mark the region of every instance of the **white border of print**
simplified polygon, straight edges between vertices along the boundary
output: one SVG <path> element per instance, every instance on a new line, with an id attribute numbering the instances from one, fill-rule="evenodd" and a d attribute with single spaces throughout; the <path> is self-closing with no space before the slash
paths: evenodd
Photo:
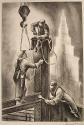
<path id="1" fill-rule="evenodd" d="M 14 2 L 82 2 L 82 18 L 83 32 L 83 43 L 84 41 L 84 0 L 0 0 L 0 70 L 1 68 L 1 47 L 2 35 L 1 37 L 2 31 L 2 3 L 9 2 L 9 3 Z M 11 125 L 16 125 L 14 124 L 20 125 L 24 125 L 22 124 L 27 125 L 34 125 L 32 124 L 36 125 L 40 125 L 38 124 L 43 125 L 43 124 L 46 125 L 84 125 L 84 122 L 83 121 L 79 122 L 24 122 L 16 121 L 18 122 L 13 121 L 9 122 L 11 121 L 7 122 L 8 121 L 2 121 L 1 117 L 2 113 L 0 109 L 0 124 L 1 125 L 6 125 L 4 124 L 8 125 L 6 124 Z M 1 86 L 1 71 L 0 74 L 0 108 L 1 110 L 2 108 L 2 103 L 1 105 L 2 101 L 1 103 L 2 98 L 1 91 L 2 91 Z M 83 90 L 84 90 L 84 84 L 83 86 Z M 84 92 L 83 91 L 83 96 L 84 96 Z M 83 74 L 83 78 L 84 80 L 84 76 Z M 84 48 L 84 43 L 83 46 Z M 84 60 L 84 55 L 83 58 Z M 84 112 L 83 115 L 84 117 Z M 84 54 L 84 51 L 83 52 Z M 84 103 L 84 100 L 83 101 Z"/>

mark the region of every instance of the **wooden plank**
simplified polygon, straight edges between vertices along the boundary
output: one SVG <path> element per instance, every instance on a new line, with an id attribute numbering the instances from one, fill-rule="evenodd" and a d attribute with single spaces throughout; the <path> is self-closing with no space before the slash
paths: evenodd
<path id="1" fill-rule="evenodd" d="M 2 116 L 3 121 L 5 119 L 13 120 L 24 121 L 29 121 L 30 118 L 30 122 L 32 119 L 34 122 L 34 112 L 33 110 L 33 114 L 29 114 L 31 113 L 27 114 L 29 113 L 18 114 L 18 112 L 14 113 L 6 114 Z"/>
<path id="2" fill-rule="evenodd" d="M 14 112 L 16 112 L 28 109 L 34 107 L 37 103 L 41 101 L 40 99 L 35 101 L 25 103 L 20 105 L 17 105 L 10 107 L 2 109 L 2 115 Z"/>
<path id="3" fill-rule="evenodd" d="M 44 98 L 48 98 L 49 96 L 49 78 L 50 74 L 49 69 L 49 65 L 44 62 L 41 67 L 41 93 Z M 42 101 L 41 108 L 41 120 L 44 121 L 49 121 L 49 111 L 48 106 L 43 102 L 45 101 Z M 43 48 L 42 46 L 43 50 L 44 57 L 46 61 L 47 62 L 49 63 L 49 54 L 48 41 L 45 41 L 43 44 Z"/>
<path id="4" fill-rule="evenodd" d="M 21 121 L 26 121 L 26 115 L 22 116 L 20 115 L 16 115 L 6 114 L 8 115 L 4 115 L 3 118 L 4 119 L 16 120 Z"/>
<path id="5" fill-rule="evenodd" d="M 20 120 L 22 119 L 18 120 L 13 118 L 2 118 L 3 121 L 27 121 L 25 120 Z"/>
<path id="6" fill-rule="evenodd" d="M 16 105 L 16 103 L 15 99 L 11 99 L 13 100 L 7 100 L 9 101 L 2 102 L 2 108 L 12 107 L 12 106 Z M 42 94 L 40 92 L 38 93 L 34 93 L 31 95 L 26 96 L 25 99 L 26 101 L 30 102 L 31 101 L 38 100 L 38 95 Z"/>
<path id="7" fill-rule="evenodd" d="M 35 71 L 34 84 L 34 91 L 37 92 L 41 92 L 41 67 L 40 67 Z"/>
<path id="8" fill-rule="evenodd" d="M 31 101 L 31 102 L 39 99 L 38 96 L 39 95 L 42 93 L 40 92 L 36 93 L 31 94 L 33 95 L 27 95 L 29 96 L 25 97 L 25 99 L 27 102 Z"/>
<path id="9" fill-rule="evenodd" d="M 24 110 L 16 112 L 5 114 L 2 116 L 2 119 L 6 121 L 7 120 L 11 120 L 9 121 L 13 120 L 16 121 L 14 120 L 21 121 L 34 121 L 34 108 L 30 108 L 29 110 Z"/>
<path id="10" fill-rule="evenodd" d="M 7 100 L 9 101 L 2 102 L 2 108 L 10 107 L 15 105 L 16 103 L 15 99 L 11 99 L 13 100 Z"/>
<path id="11" fill-rule="evenodd" d="M 34 121 L 41 121 L 41 102 L 40 102 L 35 105 L 34 114 Z"/>

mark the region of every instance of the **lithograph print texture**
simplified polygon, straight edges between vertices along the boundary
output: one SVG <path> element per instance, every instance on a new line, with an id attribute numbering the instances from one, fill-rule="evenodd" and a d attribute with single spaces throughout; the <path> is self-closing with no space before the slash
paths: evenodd
<path id="1" fill-rule="evenodd" d="M 9 2 L 11 3 L 4 2 L 2 5 L 2 49 L 1 47 L 2 55 L 2 121 L 23 121 L 27 122 L 38 121 L 49 121 L 47 122 L 55 121 L 64 122 L 83 121 L 83 109 L 84 111 L 83 102 L 83 47 L 82 10 L 82 2 Z"/>

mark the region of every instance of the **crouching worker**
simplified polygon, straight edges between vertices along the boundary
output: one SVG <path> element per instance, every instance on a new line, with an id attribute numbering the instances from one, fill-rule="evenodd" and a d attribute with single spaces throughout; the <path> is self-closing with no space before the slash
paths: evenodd
<path id="1" fill-rule="evenodd" d="M 72 115 L 73 113 L 75 117 L 78 118 L 80 117 L 78 111 L 77 107 L 72 97 L 68 94 L 59 86 L 57 84 L 54 80 L 52 83 L 51 81 L 50 88 L 50 97 L 49 98 L 51 99 L 46 99 L 40 95 L 37 97 L 43 99 L 44 100 L 46 104 L 53 105 L 55 105 L 59 103 L 60 102 L 65 102 L 69 105 Z"/>
<path id="2" fill-rule="evenodd" d="M 26 90 L 25 82 L 26 74 L 26 73 L 29 68 L 34 68 L 32 69 L 36 68 L 37 69 L 43 62 L 44 61 L 40 59 L 37 63 L 29 63 L 29 59 L 28 58 L 25 50 L 23 51 L 22 52 L 17 60 L 17 64 L 16 65 L 14 74 L 13 79 L 16 85 L 16 104 L 20 104 L 22 101 L 22 99 L 23 101 L 25 96 Z"/>

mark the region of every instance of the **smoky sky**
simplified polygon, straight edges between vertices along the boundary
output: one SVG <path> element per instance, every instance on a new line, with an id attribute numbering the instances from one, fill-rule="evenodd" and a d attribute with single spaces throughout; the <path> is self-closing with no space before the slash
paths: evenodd
<path id="1" fill-rule="evenodd" d="M 33 7 L 35 9 L 37 14 L 36 14 L 33 16 L 39 19 L 41 15 L 38 15 L 38 12 L 42 14 L 43 14 L 45 19 L 48 18 L 47 22 L 48 21 L 50 21 L 49 25 L 51 38 L 52 38 L 53 44 L 55 47 L 56 43 L 56 36 L 58 35 L 58 31 L 60 20 L 61 10 L 64 9 L 66 13 L 67 25 L 68 25 L 69 33 L 69 34 L 71 38 L 71 43 L 74 47 L 74 53 L 76 57 L 77 55 L 80 59 L 79 69 L 80 81 L 82 81 L 82 77 L 83 61 L 83 49 L 82 30 L 82 6 L 81 2 L 31 2 L 27 3 L 30 9 L 30 16 L 32 12 Z M 19 15 L 18 10 L 20 6 L 20 3 L 3 3 L 2 10 L 2 81 L 3 95 L 3 99 L 9 98 L 13 98 L 14 96 L 14 85 L 12 77 L 13 76 L 15 59 L 17 55 L 17 51 L 19 48 L 20 39 L 21 35 L 21 30 L 20 23 L 21 19 Z M 30 18 L 27 19 L 29 20 L 31 24 L 31 22 Z"/>

